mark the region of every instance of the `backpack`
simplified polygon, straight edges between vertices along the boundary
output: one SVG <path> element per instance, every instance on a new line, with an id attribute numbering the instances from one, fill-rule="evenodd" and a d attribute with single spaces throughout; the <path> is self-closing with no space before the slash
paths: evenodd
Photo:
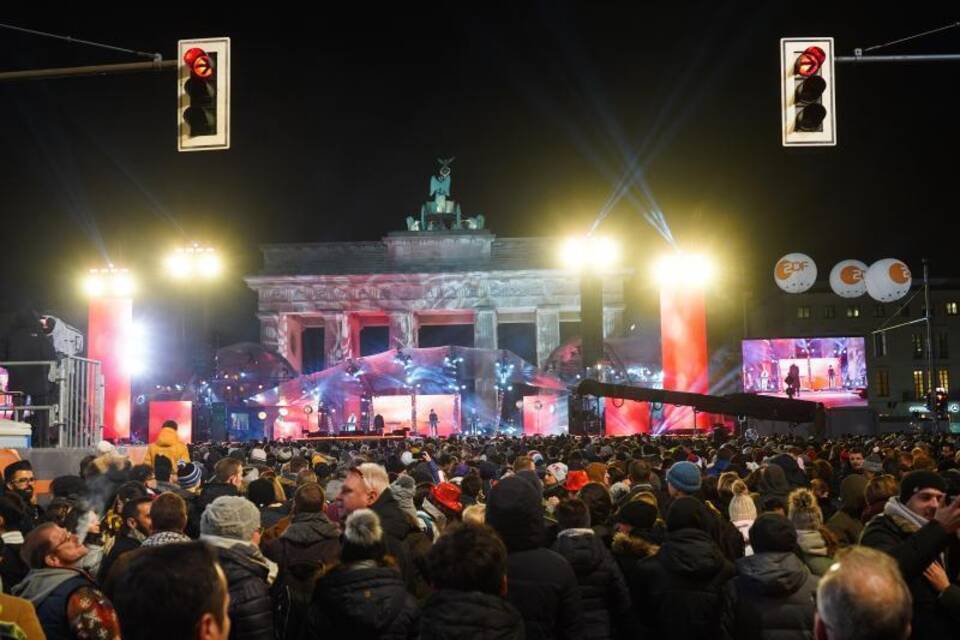
<path id="1" fill-rule="evenodd" d="M 280 572 L 273 587 L 274 615 L 274 627 L 277 640 L 306 640 L 309 631 L 308 624 L 309 609 L 313 598 L 316 582 L 324 573 L 327 568 L 321 561 L 304 562 L 293 565 L 287 565 L 287 545 L 281 543 Z"/>

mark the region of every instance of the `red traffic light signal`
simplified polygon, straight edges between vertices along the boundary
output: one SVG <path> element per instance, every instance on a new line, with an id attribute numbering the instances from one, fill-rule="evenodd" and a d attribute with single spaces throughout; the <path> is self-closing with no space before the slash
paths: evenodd
<path id="1" fill-rule="evenodd" d="M 784 146 L 827 146 L 836 144 L 836 117 L 834 105 L 833 74 L 833 38 L 782 38 L 781 46 L 782 81 L 781 85 L 782 141 Z"/>
<path id="2" fill-rule="evenodd" d="M 229 116 L 230 106 L 229 87 L 230 69 L 229 62 L 230 38 L 211 38 L 209 39 L 181 40 L 179 44 L 180 60 L 178 78 L 179 102 L 179 150 L 208 150 L 229 148 Z"/>

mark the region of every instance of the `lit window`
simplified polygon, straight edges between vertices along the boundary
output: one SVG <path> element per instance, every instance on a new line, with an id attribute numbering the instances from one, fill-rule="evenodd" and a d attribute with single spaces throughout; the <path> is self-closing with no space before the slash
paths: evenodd
<path id="1" fill-rule="evenodd" d="M 938 372 L 938 387 L 949 391 L 950 387 L 949 372 L 947 369 L 940 369 Z"/>
<path id="2" fill-rule="evenodd" d="M 836 310 L 834 305 L 828 305 L 824 307 L 823 314 L 824 319 L 831 319 L 835 318 L 836 314 Z"/>
<path id="3" fill-rule="evenodd" d="M 913 373 L 915 396 L 916 400 L 921 400 L 926 397 L 925 378 L 924 370 L 914 370 Z"/>
<path id="4" fill-rule="evenodd" d="M 860 318 L 860 305 L 851 305 L 846 308 L 846 318 Z"/>
<path id="5" fill-rule="evenodd" d="M 958 315 L 958 302 L 947 302 L 946 305 L 946 315 Z"/>
<path id="6" fill-rule="evenodd" d="M 889 397 L 889 372 L 885 369 L 877 369 L 877 395 L 880 397 Z"/>
<path id="7" fill-rule="evenodd" d="M 809 319 L 811 316 L 811 308 L 808 306 L 798 306 L 797 311 L 797 319 Z"/>

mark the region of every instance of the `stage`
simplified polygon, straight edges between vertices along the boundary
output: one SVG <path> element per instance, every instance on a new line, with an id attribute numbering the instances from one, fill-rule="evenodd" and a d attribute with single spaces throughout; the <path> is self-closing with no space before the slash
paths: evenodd
<path id="1" fill-rule="evenodd" d="M 865 407 L 867 404 L 867 400 L 861 397 L 857 391 L 845 390 L 818 390 L 814 391 L 806 390 L 801 390 L 799 394 L 794 397 L 794 399 L 820 403 L 826 408 L 847 407 Z M 777 393 L 763 393 L 758 395 L 781 398 L 788 398 L 786 393 L 781 392 Z"/>

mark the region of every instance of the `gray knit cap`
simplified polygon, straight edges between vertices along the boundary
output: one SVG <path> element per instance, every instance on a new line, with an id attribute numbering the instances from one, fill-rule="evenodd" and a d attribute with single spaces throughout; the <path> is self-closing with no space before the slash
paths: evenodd
<path id="1" fill-rule="evenodd" d="M 250 541 L 260 526 L 260 513 L 256 506 L 244 497 L 236 496 L 222 496 L 217 498 L 206 507 L 201 517 L 201 533 L 205 535 L 212 535 L 246 541 Z"/>
<path id="2" fill-rule="evenodd" d="M 417 512 L 414 502 L 414 498 L 416 487 L 416 483 L 412 477 L 405 475 L 400 475 L 394 483 L 390 485 L 390 491 L 396 500 L 401 511 L 409 515 L 416 520 Z"/>

